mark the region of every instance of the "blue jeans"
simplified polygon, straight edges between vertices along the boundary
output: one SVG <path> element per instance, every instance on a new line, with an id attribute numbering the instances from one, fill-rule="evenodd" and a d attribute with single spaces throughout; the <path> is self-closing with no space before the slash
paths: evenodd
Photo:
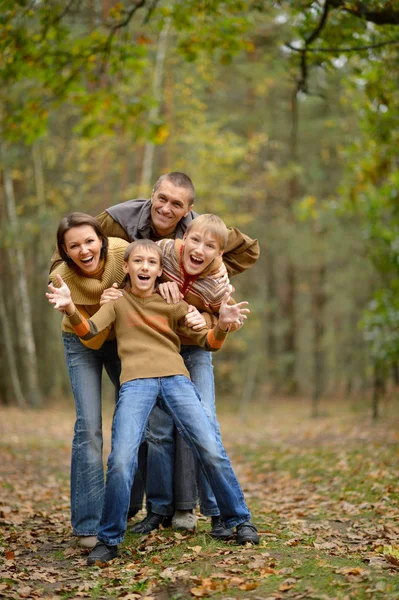
<path id="1" fill-rule="evenodd" d="M 147 465 L 147 482 L 146 486 L 147 510 L 162 515 L 171 515 L 176 510 L 190 510 L 195 508 L 199 497 L 201 513 L 206 516 L 215 516 L 220 514 L 213 492 L 190 448 L 177 431 L 172 418 L 157 406 L 150 415 L 149 426 L 146 435 L 148 448 Z M 212 359 L 212 354 L 197 346 L 186 345 L 181 347 L 181 353 L 192 380 L 200 395 L 202 403 L 216 435 L 221 439 L 219 426 L 216 416 L 214 381 Z"/>
<path id="2" fill-rule="evenodd" d="M 102 425 L 101 379 L 104 367 L 115 387 L 116 397 L 119 389 L 120 363 L 117 353 L 116 341 L 106 341 L 99 350 L 93 350 L 84 346 L 76 334 L 63 332 L 64 351 L 75 403 L 76 417 L 72 447 L 71 472 L 71 521 L 74 534 L 80 536 L 97 535 L 103 506 L 104 488 L 104 468 L 102 454 L 103 446 Z"/>
<path id="3" fill-rule="evenodd" d="M 196 455 L 213 490 L 223 519 L 228 527 L 234 527 L 250 519 L 250 513 L 245 503 L 243 493 L 221 442 L 214 432 L 194 386 L 188 378 L 182 375 L 168 377 L 139 379 L 124 383 L 121 387 L 119 398 L 115 411 L 112 428 L 112 449 L 108 461 L 104 505 L 98 536 L 99 540 L 109 545 L 116 545 L 123 541 L 126 528 L 131 486 L 137 469 L 139 447 L 152 409 L 158 401 L 173 419 L 177 428 Z"/>

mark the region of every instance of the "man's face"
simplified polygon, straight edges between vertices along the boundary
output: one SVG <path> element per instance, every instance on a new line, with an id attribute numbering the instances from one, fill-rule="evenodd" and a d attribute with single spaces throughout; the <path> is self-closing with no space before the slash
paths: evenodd
<path id="1" fill-rule="evenodd" d="M 177 187 L 171 183 L 168 179 L 164 179 L 161 183 L 158 189 L 152 193 L 151 199 L 152 203 L 151 210 L 151 218 L 153 227 L 160 236 L 167 236 L 174 232 L 179 221 L 189 213 L 193 206 L 188 205 L 191 197 L 189 189 L 182 187 Z"/>

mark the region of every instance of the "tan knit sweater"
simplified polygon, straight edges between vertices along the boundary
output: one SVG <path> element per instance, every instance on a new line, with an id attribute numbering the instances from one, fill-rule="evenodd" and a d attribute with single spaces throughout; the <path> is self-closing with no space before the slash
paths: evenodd
<path id="1" fill-rule="evenodd" d="M 219 350 L 227 334 L 216 325 L 214 329 L 204 329 L 196 333 L 183 323 L 189 307 L 185 301 L 181 301 L 177 304 L 167 304 L 159 294 L 155 293 L 143 299 L 124 289 L 123 296 L 102 306 L 98 312 L 88 321 L 76 311 L 69 319 L 76 334 L 85 340 L 91 338 L 113 323 L 115 330 L 119 355 L 122 365 L 120 383 L 136 379 L 183 375 L 190 377 L 180 353 L 180 341 L 178 331 L 192 339 L 198 345 L 212 351 Z"/>
<path id="2" fill-rule="evenodd" d="M 123 271 L 123 258 L 125 249 L 129 244 L 124 240 L 117 238 L 109 238 L 109 245 L 107 255 L 102 268 L 94 277 L 89 277 L 84 275 L 68 265 L 64 262 L 58 265 L 56 269 L 52 271 L 49 277 L 54 285 L 58 286 L 55 275 L 60 274 L 62 278 L 68 286 L 71 292 L 72 300 L 82 315 L 89 318 L 97 312 L 100 308 L 100 297 L 104 290 L 111 287 L 114 282 L 119 284 L 123 281 L 125 274 Z M 115 335 L 113 331 L 112 325 L 111 325 L 93 340 L 81 341 L 88 347 L 94 349 L 99 349 L 107 339 L 114 339 Z M 62 321 L 62 329 L 64 332 L 75 333 L 68 318 L 64 317 Z"/>

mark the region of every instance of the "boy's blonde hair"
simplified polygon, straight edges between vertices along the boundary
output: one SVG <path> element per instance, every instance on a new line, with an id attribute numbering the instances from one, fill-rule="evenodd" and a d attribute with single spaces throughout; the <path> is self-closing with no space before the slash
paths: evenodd
<path id="1" fill-rule="evenodd" d="M 227 244 L 228 234 L 228 230 L 225 224 L 219 216 L 212 214 L 203 214 L 198 216 L 190 222 L 187 228 L 186 233 L 187 234 L 191 232 L 195 229 L 205 229 L 209 233 L 213 235 L 218 241 L 220 250 L 223 252 Z"/>

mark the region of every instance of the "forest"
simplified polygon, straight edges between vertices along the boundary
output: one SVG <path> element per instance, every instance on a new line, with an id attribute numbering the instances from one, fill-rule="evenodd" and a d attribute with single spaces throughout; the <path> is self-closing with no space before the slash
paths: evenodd
<path id="1" fill-rule="evenodd" d="M 308 397 L 310 410 L 316 417 L 322 403 L 335 398 L 358 399 L 377 417 L 381 398 L 399 384 L 399 174 L 397 153 L 399 130 L 399 1 L 364 0 L 280 0 L 184 0 L 3 0 L 0 4 L 0 172 L 0 268 L 0 403 L 7 406 L 38 407 L 70 394 L 60 339 L 60 317 L 46 302 L 47 275 L 59 220 L 74 209 L 96 215 L 108 207 L 132 198 L 148 198 L 159 175 L 173 170 L 186 172 L 195 183 L 197 212 L 213 212 L 259 241 L 262 255 L 254 267 L 233 280 L 236 298 L 250 302 L 251 315 L 241 332 L 231 336 L 225 350 L 215 358 L 218 395 L 241 411 L 251 402 L 267 403 L 280 396 Z"/>

